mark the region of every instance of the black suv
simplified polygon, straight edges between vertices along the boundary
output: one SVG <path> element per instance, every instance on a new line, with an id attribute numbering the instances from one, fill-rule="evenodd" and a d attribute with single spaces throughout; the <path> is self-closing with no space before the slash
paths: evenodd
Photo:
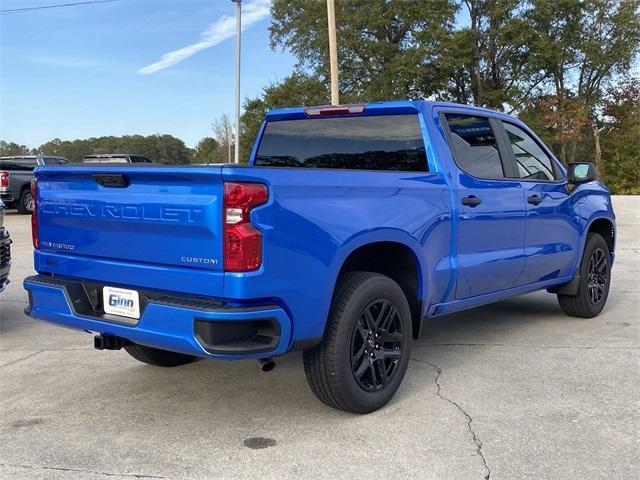
<path id="1" fill-rule="evenodd" d="M 62 165 L 70 162 L 64 157 L 40 155 L 34 155 L 30 156 L 22 156 L 0 157 L 0 199 L 4 202 L 7 207 L 15 206 L 20 213 L 24 214 L 28 214 L 32 213 L 33 207 L 30 188 L 30 183 L 33 178 L 33 171 L 36 166 L 47 165 Z"/>

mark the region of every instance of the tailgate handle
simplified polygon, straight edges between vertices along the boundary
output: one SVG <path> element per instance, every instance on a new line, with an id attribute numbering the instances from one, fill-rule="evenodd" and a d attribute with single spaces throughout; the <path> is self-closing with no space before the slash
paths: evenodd
<path id="1" fill-rule="evenodd" d="M 94 180 L 100 185 L 104 187 L 117 188 L 125 188 L 127 185 L 127 179 L 121 174 L 93 174 Z"/>

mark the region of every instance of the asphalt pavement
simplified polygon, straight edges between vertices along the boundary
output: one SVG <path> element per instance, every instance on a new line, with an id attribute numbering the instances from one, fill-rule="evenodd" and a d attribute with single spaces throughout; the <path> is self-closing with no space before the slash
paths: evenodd
<path id="1" fill-rule="evenodd" d="M 554 295 L 539 292 L 429 321 L 420 340 L 414 344 L 410 366 L 401 389 L 387 407 L 364 417 L 335 411 L 318 402 L 307 387 L 299 352 L 279 358 L 275 370 L 264 374 L 253 361 L 228 362 L 204 361 L 172 369 L 147 366 L 130 358 L 124 351 L 95 351 L 91 335 L 29 319 L 22 311 L 28 302 L 21 280 L 33 272 L 29 217 L 9 212 L 5 223 L 14 238 L 12 283 L 0 297 L 0 479 L 166 479 L 322 478 L 511 479 L 638 479 L 640 472 L 640 197 L 614 197 L 618 225 L 618 244 L 609 301 L 602 315 L 590 320 L 563 316 Z"/>

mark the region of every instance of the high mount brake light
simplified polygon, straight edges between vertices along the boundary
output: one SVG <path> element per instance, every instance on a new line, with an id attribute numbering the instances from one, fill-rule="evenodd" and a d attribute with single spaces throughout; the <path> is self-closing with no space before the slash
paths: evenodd
<path id="1" fill-rule="evenodd" d="M 262 263 L 262 233 L 250 223 L 250 213 L 252 209 L 268 201 L 268 190 L 264 184 L 254 183 L 224 182 L 224 225 L 223 232 L 224 270 L 231 272 L 246 272 L 258 269 Z"/>
<path id="2" fill-rule="evenodd" d="M 31 182 L 30 187 L 32 199 L 32 214 L 31 218 L 32 234 L 32 241 L 34 249 L 39 249 L 38 217 L 38 204 L 37 200 L 38 196 L 38 188 L 37 179 L 32 179 Z"/>
<path id="3" fill-rule="evenodd" d="M 350 105 L 324 106 L 311 107 L 304 108 L 305 115 L 310 116 L 340 115 L 359 114 L 364 112 L 365 106 L 364 104 L 354 104 Z"/>

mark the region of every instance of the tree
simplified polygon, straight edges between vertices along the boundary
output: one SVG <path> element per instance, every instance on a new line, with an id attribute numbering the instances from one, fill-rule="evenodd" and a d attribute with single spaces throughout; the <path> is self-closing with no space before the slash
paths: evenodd
<path id="1" fill-rule="evenodd" d="M 216 119 L 213 124 L 214 137 L 218 145 L 218 156 L 220 160 L 226 163 L 233 163 L 234 154 L 233 149 L 235 141 L 234 139 L 235 135 L 233 126 L 228 115 L 223 114 L 220 118 Z"/>
<path id="2" fill-rule="evenodd" d="M 460 102 L 500 109 L 507 105 L 514 105 L 519 95 L 530 79 L 525 73 L 528 67 L 530 52 L 529 44 L 532 34 L 531 28 L 525 17 L 527 6 L 525 2 L 514 0 L 465 0 L 458 3 L 458 17 L 467 16 L 469 20 L 443 40 L 447 51 L 445 69 L 449 79 L 447 89 L 438 96 Z"/>
<path id="3" fill-rule="evenodd" d="M 193 163 L 211 163 L 220 162 L 220 147 L 217 141 L 211 137 L 205 137 L 199 141 L 194 150 Z"/>
<path id="4" fill-rule="evenodd" d="M 8 142 L 0 139 L 0 156 L 12 156 L 27 155 L 31 153 L 29 149 L 24 145 L 20 145 L 16 143 L 12 142 Z"/>
<path id="5" fill-rule="evenodd" d="M 326 104 L 329 97 L 329 90 L 327 84 L 319 79 L 301 74 L 293 74 L 280 83 L 275 83 L 265 87 L 260 98 L 246 100 L 244 104 L 244 111 L 241 121 L 241 149 L 243 162 L 247 162 L 260 127 L 268 110 L 278 108 Z"/>
<path id="6" fill-rule="evenodd" d="M 341 0 L 335 4 L 336 13 L 341 97 L 342 102 L 386 100 L 408 98 L 418 98 L 434 94 L 445 85 L 447 78 L 440 67 L 445 53 L 444 42 L 453 28 L 455 6 L 452 0 L 409 1 L 401 0 Z M 272 5 L 271 43 L 273 48 L 280 47 L 289 49 L 298 59 L 296 73 L 300 75 L 314 75 L 322 83 L 327 83 L 329 69 L 326 2 L 302 0 L 275 0 Z M 327 98 L 321 103 L 329 103 Z"/>
<path id="7" fill-rule="evenodd" d="M 535 34 L 531 42 L 531 49 L 529 74 L 541 79 L 538 99 L 533 99 L 533 103 L 551 95 L 556 108 L 552 115 L 561 160 L 566 163 L 574 161 L 578 155 L 598 161 L 595 151 L 600 151 L 599 143 L 601 124 L 600 113 L 604 91 L 623 73 L 628 70 L 640 51 L 640 4 L 636 2 L 605 0 L 531 0 L 532 7 L 526 14 Z M 576 123 L 575 110 L 587 112 L 579 134 L 575 131 Z M 571 135 L 564 134 L 572 131 Z"/>
<path id="8" fill-rule="evenodd" d="M 638 169 L 640 162 L 640 79 L 636 78 L 627 80 L 617 88 L 613 88 L 605 95 L 603 105 L 603 125 L 600 132 L 602 139 L 603 178 L 611 190 L 620 194 L 640 194 L 640 173 Z"/>
<path id="9" fill-rule="evenodd" d="M 108 136 L 85 139 L 79 139 L 71 141 L 63 141 L 59 139 L 54 139 L 41 145 L 37 150 L 43 154 L 63 156 L 74 161 L 81 161 L 83 157 L 90 154 L 111 153 L 128 153 L 142 155 L 161 163 L 170 164 L 189 164 L 192 157 L 191 149 L 187 148 L 183 141 L 170 135 L 151 135 L 147 136 L 137 135 L 126 135 L 120 137 Z"/>

